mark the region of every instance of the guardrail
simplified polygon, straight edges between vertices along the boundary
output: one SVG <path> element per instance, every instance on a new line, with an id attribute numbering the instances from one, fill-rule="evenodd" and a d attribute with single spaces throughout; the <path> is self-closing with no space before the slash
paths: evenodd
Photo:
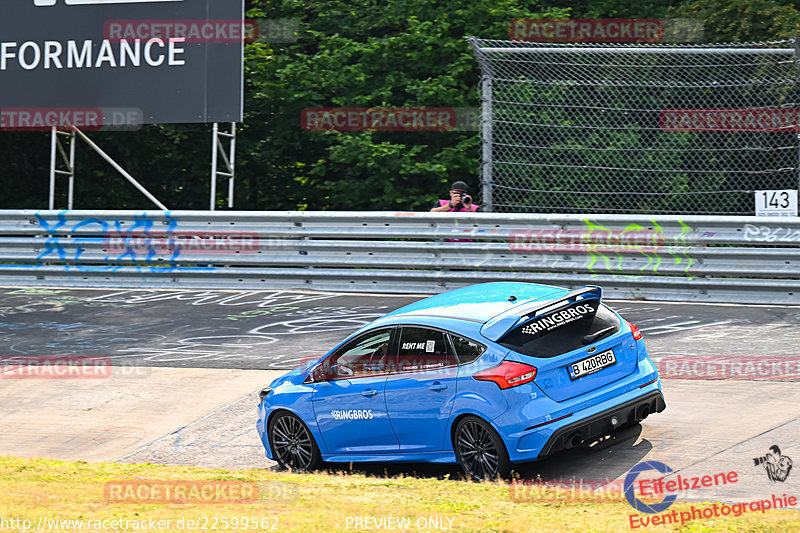
<path id="1" fill-rule="evenodd" d="M 237 289 L 302 289 L 430 294 L 473 283 L 500 280 L 528 281 L 571 287 L 594 284 L 602 286 L 610 298 L 692 301 L 800 304 L 800 218 L 616 215 L 541 215 L 535 214 L 370 212 L 45 211 L 0 210 L 0 284 L 30 286 Z"/>

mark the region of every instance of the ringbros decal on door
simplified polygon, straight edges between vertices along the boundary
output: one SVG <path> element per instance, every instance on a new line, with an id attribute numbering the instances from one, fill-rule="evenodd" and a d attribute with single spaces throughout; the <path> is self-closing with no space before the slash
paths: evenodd
<path id="1" fill-rule="evenodd" d="M 589 304 L 581 304 L 548 315 L 531 322 L 521 329 L 522 333 L 530 335 L 545 331 L 549 331 L 559 327 L 581 319 L 596 312 L 597 308 Z"/>
<path id="2" fill-rule="evenodd" d="M 336 420 L 362 420 L 373 419 L 373 414 L 372 410 L 331 410 L 331 416 Z"/>

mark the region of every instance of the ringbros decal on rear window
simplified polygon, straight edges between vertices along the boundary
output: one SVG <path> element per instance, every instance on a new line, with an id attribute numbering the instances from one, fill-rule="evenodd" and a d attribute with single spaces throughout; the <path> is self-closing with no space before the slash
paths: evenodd
<path id="1" fill-rule="evenodd" d="M 331 410 L 331 416 L 336 420 L 364 420 L 373 419 L 373 414 L 372 410 Z"/>
<path id="2" fill-rule="evenodd" d="M 583 318 L 596 312 L 597 307 L 589 304 L 581 304 L 542 317 L 527 324 L 521 330 L 522 333 L 530 335 L 545 331 L 549 331 Z"/>
<path id="3" fill-rule="evenodd" d="M 608 336 L 619 331 L 621 321 L 615 313 L 595 299 L 585 299 L 573 303 L 566 307 L 556 307 L 555 303 L 550 309 L 545 309 L 529 321 L 524 321 L 506 334 L 498 341 L 501 345 L 524 355 L 547 358 L 585 347 L 583 341 L 587 336 L 605 330 L 603 335 Z"/>

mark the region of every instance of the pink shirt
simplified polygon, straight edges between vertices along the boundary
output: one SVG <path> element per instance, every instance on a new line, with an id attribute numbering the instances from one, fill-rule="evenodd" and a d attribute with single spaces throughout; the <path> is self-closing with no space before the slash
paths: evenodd
<path id="1" fill-rule="evenodd" d="M 468 212 L 472 211 L 472 212 L 476 211 L 479 207 L 473 203 L 471 204 L 469 209 L 463 208 L 463 207 L 458 209 L 454 208 L 449 209 L 449 212 Z M 439 200 L 439 207 L 451 204 L 450 203 L 450 200 Z"/>

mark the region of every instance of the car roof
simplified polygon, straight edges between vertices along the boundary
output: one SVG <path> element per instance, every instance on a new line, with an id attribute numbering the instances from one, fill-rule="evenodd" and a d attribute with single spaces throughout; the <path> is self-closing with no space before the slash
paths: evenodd
<path id="1" fill-rule="evenodd" d="M 474 330 L 493 317 L 521 304 L 537 300 L 543 301 L 560 298 L 569 293 L 569 289 L 541 284 L 512 282 L 490 282 L 456 289 L 420 300 L 393 311 L 369 325 L 370 328 L 377 325 L 404 324 L 414 323 L 431 325 L 431 321 L 455 331 Z"/>

